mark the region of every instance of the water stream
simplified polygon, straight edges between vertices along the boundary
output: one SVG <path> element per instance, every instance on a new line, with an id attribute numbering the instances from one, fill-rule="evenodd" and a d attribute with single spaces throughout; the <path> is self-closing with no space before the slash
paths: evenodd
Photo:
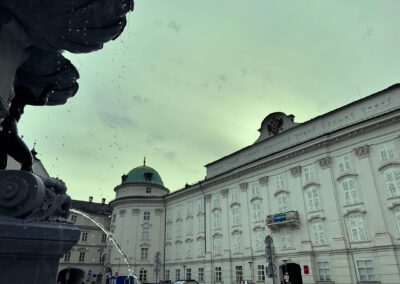
<path id="1" fill-rule="evenodd" d="M 89 215 L 79 210 L 71 208 L 70 211 L 71 212 L 78 214 L 84 217 L 92 222 L 102 230 L 107 236 L 108 240 L 112 242 L 122 256 L 128 267 L 128 277 L 133 277 L 139 284 L 141 283 L 137 277 L 136 274 L 135 276 L 131 267 L 131 263 L 129 262 L 128 258 L 121 248 L 120 246 L 114 238 L 112 233 L 105 228 L 100 222 L 93 218 Z"/>

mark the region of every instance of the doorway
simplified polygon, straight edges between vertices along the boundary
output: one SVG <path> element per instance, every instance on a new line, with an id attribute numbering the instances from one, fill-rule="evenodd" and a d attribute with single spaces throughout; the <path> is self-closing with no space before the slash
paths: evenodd
<path id="1" fill-rule="evenodd" d="M 280 266 L 280 269 L 282 273 L 281 282 L 279 283 L 286 284 L 303 284 L 302 280 L 301 269 L 300 265 L 299 265 L 295 263 L 287 263 Z M 288 282 L 286 281 L 285 283 L 285 279 L 289 278 Z"/>
<path id="2" fill-rule="evenodd" d="M 57 283 L 64 284 L 81 284 L 84 279 L 85 272 L 83 270 L 75 268 L 67 268 L 62 270 L 58 273 L 57 282 Z"/>

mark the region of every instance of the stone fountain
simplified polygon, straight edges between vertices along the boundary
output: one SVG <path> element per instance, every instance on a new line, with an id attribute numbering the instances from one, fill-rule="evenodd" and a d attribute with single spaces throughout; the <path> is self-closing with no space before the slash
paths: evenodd
<path id="1" fill-rule="evenodd" d="M 31 153 L 18 133 L 17 124 L 26 105 L 61 105 L 78 92 L 79 72 L 70 61 L 63 56 L 62 51 L 68 51 L 74 53 L 88 53 L 102 48 L 103 44 L 118 37 L 122 32 L 126 24 L 126 14 L 133 9 L 133 0 L 71 0 L 65 1 L 43 0 L 0 0 L 0 166 L 0 266 L 3 270 L 0 274 L 0 283 L 55 284 L 59 259 L 78 241 L 80 234 L 78 229 L 66 221 L 70 210 L 71 198 L 66 194 L 67 188 L 63 181 L 55 178 L 39 176 L 33 173 L 33 161 Z M 8 154 L 21 164 L 21 170 L 6 170 Z"/>

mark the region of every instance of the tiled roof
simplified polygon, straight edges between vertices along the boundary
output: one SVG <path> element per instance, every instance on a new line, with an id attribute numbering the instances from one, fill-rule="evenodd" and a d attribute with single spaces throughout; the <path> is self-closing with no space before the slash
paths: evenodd
<path id="1" fill-rule="evenodd" d="M 77 200 L 72 200 L 72 208 L 83 211 L 84 212 L 94 214 L 106 215 L 110 215 L 111 214 L 111 210 L 109 205 L 107 204 L 98 203 L 85 201 Z"/>

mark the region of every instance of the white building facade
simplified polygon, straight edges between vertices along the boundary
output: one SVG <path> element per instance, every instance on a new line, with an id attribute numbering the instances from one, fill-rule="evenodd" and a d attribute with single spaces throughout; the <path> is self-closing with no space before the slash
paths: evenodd
<path id="1" fill-rule="evenodd" d="M 204 180 L 171 193 L 165 188 L 159 175 L 155 170 L 144 165 L 123 176 L 121 185 L 115 187 L 116 197 L 110 204 L 112 211 L 111 229 L 128 258 L 134 272 L 142 281 L 152 283 L 162 280 L 194 279 L 202 283 L 237 283 L 244 279 L 259 283 L 280 283 L 288 276 L 290 283 L 400 283 L 400 84 L 387 89 L 301 124 L 295 123 L 293 114 L 273 113 L 266 117 L 260 128 L 260 136 L 254 144 L 206 165 L 207 174 Z M 105 264 L 120 275 L 128 275 L 128 266 L 115 248 L 111 249 Z M 264 238 L 272 235 L 274 250 L 275 279 L 268 278 L 266 272 L 266 256 Z"/>

